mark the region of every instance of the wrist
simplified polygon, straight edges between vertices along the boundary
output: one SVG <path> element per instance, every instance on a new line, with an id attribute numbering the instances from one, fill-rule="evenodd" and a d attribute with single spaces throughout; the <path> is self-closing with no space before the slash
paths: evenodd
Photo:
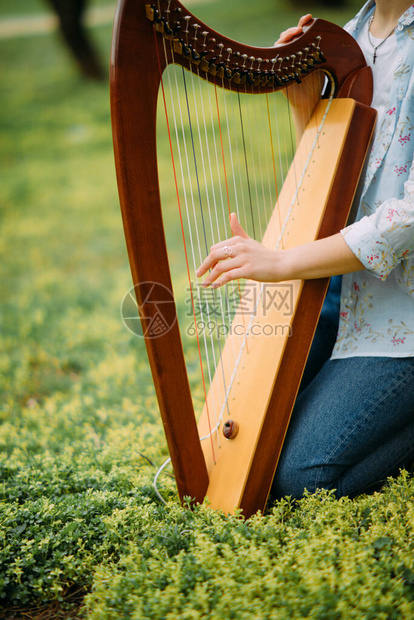
<path id="1" fill-rule="evenodd" d="M 275 281 L 286 281 L 291 280 L 298 279 L 297 270 L 295 267 L 295 254 L 294 249 L 278 250 L 275 253 Z"/>

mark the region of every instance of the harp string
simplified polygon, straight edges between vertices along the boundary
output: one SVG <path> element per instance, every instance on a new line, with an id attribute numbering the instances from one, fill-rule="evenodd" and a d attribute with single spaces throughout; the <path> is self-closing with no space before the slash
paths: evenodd
<path id="1" fill-rule="evenodd" d="M 265 118 L 266 119 L 265 97 L 262 93 L 257 97 L 251 97 L 253 102 L 253 116 L 254 122 L 255 144 L 256 152 L 259 154 L 257 159 L 259 168 L 262 172 L 260 176 L 259 194 L 260 198 L 258 206 L 261 210 L 260 226 L 261 234 L 261 238 L 263 238 L 263 234 L 269 224 L 270 218 L 270 213 L 269 206 L 272 201 L 274 208 L 276 203 L 273 200 L 270 186 L 269 173 L 269 168 L 270 154 L 268 151 L 268 146 L 267 141 L 259 137 L 259 124 L 258 119 L 260 118 L 264 126 L 266 126 Z M 268 159 L 267 164 L 265 159 Z"/>
<path id="2" fill-rule="evenodd" d="M 211 187 L 214 193 L 214 184 L 213 180 L 211 162 L 209 144 L 206 121 L 204 110 L 203 94 L 201 88 L 201 81 L 199 78 L 199 99 L 201 103 L 201 107 L 205 130 L 205 141 L 207 154 L 207 158 L 209 162 L 210 178 Z M 212 233 L 212 242 L 214 243 L 220 239 L 220 230 L 215 193 L 214 196 L 214 217 L 210 217 Z M 223 324 L 225 320 L 225 311 L 229 316 L 230 312 L 229 297 L 228 299 L 227 288 L 223 292 L 219 291 L 217 292 L 220 298 L 220 304 Z M 225 171 L 226 191 L 228 202 L 228 208 L 230 208 L 230 201 L 227 180 L 227 175 Z M 225 166 L 224 150 L 222 136 L 221 137 L 221 148 L 223 161 Z M 224 204 L 222 199 L 223 219 L 224 228 L 226 228 L 226 219 L 224 211 Z M 216 143 L 215 148 L 218 173 L 219 171 L 219 166 Z M 217 94 L 217 89 L 216 92 L 216 108 L 219 116 L 219 108 Z M 213 229 L 213 224 L 215 220 L 217 231 L 217 238 L 215 235 Z M 212 119 L 212 112 L 211 99 L 209 95 L 210 112 L 210 116 Z M 233 359 L 235 359 L 235 355 L 234 346 L 232 347 Z M 231 168 L 233 167 L 232 160 L 231 162 Z M 204 152 L 202 148 L 200 152 Z M 223 295 L 224 297 L 224 305 L 223 302 Z"/>
<path id="3" fill-rule="evenodd" d="M 256 147 L 259 154 L 259 167 L 264 169 L 261 182 L 263 219 L 263 226 L 265 231 L 269 221 L 271 213 L 277 204 L 277 194 L 272 192 L 271 173 L 272 158 L 271 153 L 271 148 L 269 151 L 269 143 L 265 138 L 262 145 L 259 136 L 259 127 L 258 118 L 262 119 L 263 126 L 267 128 L 267 115 L 266 96 L 261 93 L 259 97 L 252 98 L 257 101 L 257 109 L 254 114 L 256 126 Z M 265 162 L 262 164 L 262 157 Z M 268 139 L 270 140 L 270 135 Z M 266 164 L 266 159 L 268 160 Z"/>
<path id="4" fill-rule="evenodd" d="M 212 381 L 212 374 L 210 368 L 213 367 L 214 373 L 221 372 L 223 377 L 223 359 L 221 355 L 221 344 L 219 340 L 218 345 L 219 350 L 216 355 L 216 348 L 212 330 L 209 334 L 209 346 L 207 342 L 207 330 L 203 329 L 203 334 L 205 345 L 205 356 L 206 363 L 209 369 L 209 381 L 211 387 Z M 201 324 L 210 325 L 215 316 L 218 314 L 217 305 L 217 294 L 214 292 L 210 300 L 205 305 L 202 299 L 198 298 L 198 305 L 200 312 Z M 218 428 L 217 411 L 217 405 L 213 404 L 213 414 L 215 421 L 215 426 L 209 429 L 209 434 L 205 437 L 208 438 Z M 198 226 L 198 222 L 194 202 L 193 205 L 193 218 L 194 224 L 197 234 L 197 239 L 199 239 Z M 220 192 L 222 208 L 224 211 L 223 194 L 221 185 Z M 182 120 L 182 136 L 185 145 L 185 131 Z M 199 264 L 203 257 L 199 243 Z M 188 283 L 190 288 L 193 288 L 193 284 L 194 280 L 190 278 Z M 219 170 L 217 147 L 215 147 L 216 152 L 217 170 Z M 193 274 L 195 279 L 195 273 L 197 266 L 194 261 L 193 268 Z M 198 330 L 197 318 L 195 318 L 195 326 Z M 189 220 L 188 225 L 191 232 L 191 221 Z M 202 153 L 202 145 L 199 145 L 199 149 Z M 200 364 L 204 364 L 200 355 Z M 194 288 L 196 295 L 198 291 L 197 287 Z M 177 87 L 177 95 L 179 98 L 179 91 Z M 213 403 L 215 399 L 214 391 L 213 393 Z M 212 229 L 213 241 L 214 239 L 214 232 Z M 208 192 L 208 183 L 205 184 Z M 207 315 L 206 319 L 204 316 L 205 311 Z M 214 219 L 210 217 L 210 223 Z M 223 318 L 223 312 L 221 307 L 221 313 Z M 191 179 L 189 184 L 191 189 Z M 183 238 L 185 244 L 185 234 Z M 217 217 L 217 223 L 220 218 Z M 212 306 L 210 309 L 210 301 Z"/>
<path id="5" fill-rule="evenodd" d="M 276 204 L 278 204 L 279 196 L 279 191 L 277 178 L 276 167 L 275 153 L 273 139 L 273 135 L 271 117 L 270 109 L 269 96 L 266 92 L 266 102 L 267 116 L 269 131 L 269 138 L 271 151 L 272 161 L 272 165 L 273 177 L 275 189 L 275 196 Z M 281 223 L 281 217 L 280 210 L 278 207 L 277 212 L 279 228 L 281 230 L 282 226 Z M 270 186 L 269 188 L 269 193 L 271 193 Z"/>
<path id="6" fill-rule="evenodd" d="M 226 159 L 224 151 L 223 136 L 217 86 L 215 83 L 214 88 L 218 121 L 220 140 L 224 174 L 226 189 L 228 212 L 228 216 L 230 216 L 232 209 L 231 210 L 227 170 L 226 163 Z M 223 95 L 224 108 L 227 130 L 230 159 L 230 166 L 233 178 L 235 178 L 232 149 L 229 130 L 230 126 L 227 109 L 226 96 L 226 91 L 224 87 L 224 80 L 222 80 L 222 87 L 221 91 Z M 224 290 L 228 315 L 229 319 L 231 318 L 231 314 L 227 286 Z M 242 294 L 240 281 L 238 279 L 237 284 L 240 299 Z M 245 319 L 243 309 L 242 310 L 242 316 L 243 326 L 245 326 Z M 234 361 L 236 358 L 234 348 L 234 342 L 232 341 Z M 228 413 L 230 415 L 229 410 Z"/>
<path id="7" fill-rule="evenodd" d="M 240 185 L 241 209 L 239 200 L 236 198 L 237 217 L 240 221 L 247 222 L 245 198 L 245 193 L 242 186 L 242 171 L 241 166 L 240 157 L 236 157 L 237 167 L 237 176 L 238 182 L 236 182 L 236 175 L 235 173 L 233 182 L 234 186 L 235 196 L 237 196 L 237 183 Z M 232 125 L 235 126 L 236 122 L 237 114 L 235 97 L 234 96 L 230 98 L 231 108 L 231 113 Z M 238 137 L 238 133 L 236 130 L 233 134 L 233 137 L 235 145 L 235 152 L 240 154 L 240 150 Z M 229 141 L 230 139 L 230 122 L 228 127 Z"/>
<path id="8" fill-rule="evenodd" d="M 215 82 L 214 89 L 218 122 L 224 176 L 226 191 L 228 212 L 228 216 L 230 216 L 232 210 L 230 200 L 228 178 L 225 153 L 224 150 L 223 135 L 217 85 Z M 234 166 L 233 159 L 233 155 L 230 136 L 230 126 L 227 107 L 227 92 L 224 86 L 224 80 L 222 77 L 222 87 L 220 90 L 223 96 L 224 110 L 224 115 L 227 127 L 227 131 L 230 162 L 230 168 L 234 180 L 235 178 Z M 224 292 L 229 320 L 231 319 L 231 313 L 227 287 L 224 287 Z M 238 279 L 237 284 L 240 299 L 242 294 L 240 281 Z M 219 60 L 221 60 L 224 46 L 221 44 L 220 49 Z M 234 342 L 231 340 L 233 352 L 233 362 L 235 359 Z M 243 308 L 242 309 L 242 319 L 243 325 L 245 328 L 245 320 Z M 236 186 L 234 185 L 235 191 L 236 207 L 238 211 Z M 227 49 L 229 56 L 230 58 L 231 49 Z M 228 415 L 231 415 L 228 406 L 227 406 Z M 230 84 L 230 91 L 232 90 Z"/>
<path id="9" fill-rule="evenodd" d="M 226 160 L 225 158 L 224 151 L 222 130 L 221 123 L 220 111 L 216 84 L 214 84 L 214 88 L 216 104 L 218 123 L 220 140 L 222 159 L 223 165 L 223 169 L 225 184 L 227 201 L 228 211 L 229 216 L 231 212 L 229 190 L 227 176 Z"/>
<path id="10" fill-rule="evenodd" d="M 212 431 L 213 432 L 217 429 L 220 422 L 220 420 L 219 419 L 216 425 L 210 432 L 208 436 L 210 436 Z M 200 182 L 199 184 L 200 176 L 199 174 L 198 177 L 198 188 L 200 184 Z M 191 201 L 193 205 L 193 210 L 194 208 L 194 200 L 192 199 Z M 178 98 L 178 102 L 180 102 L 179 96 L 179 92 L 177 96 Z M 182 129 L 182 134 L 185 134 L 184 129 Z M 185 182 L 183 182 L 183 186 L 185 190 Z M 195 223 L 197 226 L 197 221 L 195 217 Z M 209 360 L 208 356 L 207 355 L 207 364 Z M 187 99 L 188 97 L 188 87 L 187 89 Z M 214 355 L 214 346 L 212 349 Z M 192 134 L 193 138 L 194 136 L 194 131 Z M 182 113 L 180 113 L 181 118 L 182 117 Z M 188 200 L 186 200 L 187 205 L 188 204 Z M 194 250 L 192 253 L 194 257 Z M 217 154 L 216 153 L 216 159 L 219 159 L 217 158 Z M 179 145 L 179 139 L 178 141 L 178 147 Z M 194 139 L 192 143 L 193 145 L 194 143 Z M 189 171 L 188 163 L 187 167 Z M 185 236 L 184 238 L 184 244 L 185 242 Z M 225 385 L 225 391 L 227 391 Z M 184 149 L 185 147 L 185 142 L 184 144 Z M 191 119 L 191 115 L 190 113 L 190 117 Z M 199 192 L 200 196 L 201 192 Z M 190 226 L 190 230 L 191 232 L 191 228 Z M 198 235 L 199 239 L 200 235 Z M 195 270 L 195 266 L 194 264 L 194 268 Z M 178 93 L 178 88 L 177 91 Z M 182 124 L 183 126 L 183 121 Z M 188 210 L 187 213 L 188 215 Z M 207 308 L 208 310 L 208 305 Z"/>
<path id="11" fill-rule="evenodd" d="M 221 371 L 223 370 L 222 365 L 223 361 L 219 350 L 219 361 L 217 364 L 215 347 L 214 345 L 212 332 L 210 332 L 210 348 L 214 363 L 214 367 L 217 372 L 218 365 L 221 364 Z M 213 198 L 216 224 L 217 228 L 217 232 L 219 235 L 219 215 L 217 209 L 217 203 L 215 193 L 213 193 Z M 217 314 L 217 297 L 215 293 L 212 297 L 212 305 L 213 317 Z M 209 162 L 209 168 L 211 175 L 212 175 L 212 171 L 211 158 L 208 143 L 209 143 L 208 138 L 206 138 L 207 150 L 207 154 Z M 215 237 L 213 224 L 214 218 L 210 217 L 211 235 L 212 240 L 214 241 Z M 207 193 L 208 193 L 209 185 L 214 188 L 214 183 L 212 176 L 210 183 L 207 182 L 207 178 L 205 176 L 205 184 Z M 219 187 L 222 209 L 224 211 L 223 191 L 220 182 Z M 215 158 L 217 165 L 217 170 L 219 170 L 218 157 L 216 144 L 214 144 Z M 211 321 L 209 302 L 206 306 L 208 317 L 208 325 Z M 222 300 L 219 296 L 221 316 L 224 316 Z M 215 428 L 217 428 L 217 419 L 216 414 L 217 410 L 217 406 L 214 406 L 214 415 L 216 423 Z M 199 304 L 201 309 L 203 306 L 203 300 L 199 297 Z M 206 358 L 208 364 L 209 354 L 208 350 L 206 350 Z M 200 142 L 199 149 L 202 154 L 203 152 L 203 147 Z M 203 102 L 202 93 L 200 88 L 200 94 L 201 102 Z M 211 99 L 210 102 L 210 115 L 212 114 Z M 200 312 L 202 323 L 204 322 L 202 314 Z M 197 109 L 197 105 L 195 101 L 194 109 Z"/>
<path id="12" fill-rule="evenodd" d="M 256 135 L 256 141 L 254 136 L 250 130 L 249 133 L 249 139 L 252 167 L 252 177 L 254 181 L 254 189 L 256 202 L 257 224 L 259 239 L 263 238 L 263 226 L 262 217 L 265 213 L 266 205 L 263 194 L 263 202 L 259 198 L 260 190 L 261 188 L 263 193 L 263 173 L 261 165 L 261 149 L 258 145 L 258 139 L 259 139 L 257 126 L 258 108 L 261 97 L 255 97 L 247 91 L 247 86 L 246 89 L 246 100 L 247 122 L 249 128 L 256 128 L 256 131 L 252 132 Z M 252 106 L 254 108 L 253 115 L 251 110 Z M 255 151 L 255 141 L 256 143 L 256 154 Z M 255 164 L 257 160 L 258 165 Z"/>
<path id="13" fill-rule="evenodd" d="M 246 142 L 244 127 L 243 116 L 240 97 L 240 91 L 237 91 L 238 103 L 239 114 L 241 133 L 243 151 L 246 177 L 248 195 L 250 212 L 251 221 L 252 227 L 252 235 L 254 239 L 256 239 L 256 235 L 253 210 L 250 177 L 248 163 L 247 159 Z"/>
<path id="14" fill-rule="evenodd" d="M 251 116 L 251 97 L 249 97 L 247 86 L 245 86 L 244 98 L 245 108 L 243 122 L 243 126 L 246 125 L 243 129 L 246 142 L 247 155 L 251 163 L 249 173 L 249 180 L 252 193 L 250 203 L 250 207 L 252 214 L 252 222 L 255 222 L 253 238 L 260 239 L 262 235 L 261 218 L 261 211 L 258 193 L 258 184 L 261 175 L 256 171 L 257 167 L 255 163 L 256 157 L 258 157 L 260 153 L 255 153 L 254 146 L 254 137 L 252 134 L 253 125 Z M 255 99 L 253 96 L 253 106 L 255 103 Z"/>
<path id="15" fill-rule="evenodd" d="M 194 165 L 196 172 L 197 185 L 203 233 L 205 242 L 205 253 L 208 254 L 209 247 L 207 241 L 206 221 L 205 220 L 200 187 L 200 183 L 194 139 L 194 135 L 192 129 L 192 124 L 187 85 L 184 68 L 182 66 L 182 72 L 187 108 L 193 154 L 194 158 Z M 226 380 L 224 370 L 222 354 L 222 344 L 219 332 L 217 340 L 219 364 L 225 391 L 226 391 Z M 223 303 L 221 294 L 213 290 L 213 310 L 215 315 L 219 304 L 223 322 L 225 320 L 224 313 Z M 202 168 L 205 171 L 203 148 L 199 123 L 198 116 L 196 113 L 196 122 L 198 130 L 199 144 L 199 150 L 201 158 Z M 227 196 L 228 196 L 228 191 L 225 162 L 222 141 L 220 121 L 220 116 L 218 111 L 218 116 L 220 133 L 220 137 L 223 155 L 223 167 L 225 179 Z M 213 243 L 214 241 L 214 235 L 211 214 L 209 218 Z M 194 77 L 192 72 L 190 72 L 193 83 L 193 88 L 194 102 L 196 103 L 194 84 Z M 214 347 L 212 347 L 215 368 L 217 369 L 217 365 L 215 359 Z M 208 198 L 208 187 L 206 183 L 206 194 Z"/>
<path id="16" fill-rule="evenodd" d="M 294 140 L 293 125 L 291 104 L 290 97 L 290 91 L 289 86 L 286 90 L 286 100 L 287 112 L 289 127 L 290 149 L 293 153 L 295 149 L 294 146 Z M 292 166 L 294 177 L 294 183 L 297 188 L 298 186 L 298 177 L 296 167 L 295 159 L 293 159 Z M 299 206 L 299 194 L 300 193 L 296 192 L 296 201 Z"/>
<path id="17" fill-rule="evenodd" d="M 280 176 L 281 180 L 280 183 L 282 187 L 285 180 L 284 168 L 282 160 L 282 150 L 283 149 L 279 148 L 279 164 Z M 274 109 L 274 117 L 277 135 L 277 144 L 281 144 L 279 124 L 277 120 L 277 116 L 276 109 Z M 281 248 L 284 249 L 283 234 L 281 240 Z M 280 231 L 282 231 L 283 226 L 280 220 Z M 285 154 L 287 151 L 285 142 L 285 144 Z M 287 166 L 286 169 L 287 171 Z"/>
<path id="18" fill-rule="evenodd" d="M 218 135 L 220 139 L 220 144 L 222 167 L 226 189 L 227 205 L 227 213 L 229 214 L 231 210 L 227 166 L 224 146 L 222 117 L 224 116 L 228 131 L 228 137 L 230 137 L 229 131 L 230 125 L 228 121 L 227 102 L 227 92 L 223 89 L 218 89 L 216 84 L 214 84 L 214 93 L 218 124 Z M 225 296 L 228 322 L 222 319 L 222 325 L 230 325 L 232 317 L 232 312 L 230 306 L 227 286 L 218 291 Z M 216 431 L 222 420 L 223 414 L 226 410 L 228 417 L 230 414 L 228 398 L 224 398 L 223 406 L 220 411 L 217 422 Z M 230 156 L 230 164 L 229 169 L 235 179 L 234 165 L 232 159 L 232 151 L 231 140 L 230 138 L 228 144 Z M 236 353 L 233 340 L 230 340 L 232 347 L 232 355 L 233 359 L 231 367 L 236 368 L 237 372 L 239 367 L 235 364 L 236 358 Z M 223 218 L 224 228 L 227 233 L 228 223 L 228 218 L 224 211 L 224 204 L 222 204 L 223 210 Z M 230 391 L 227 388 L 225 380 L 223 380 L 223 386 L 225 395 Z M 241 292 L 240 281 L 237 285 L 240 297 Z M 220 111 L 221 106 L 225 111 L 223 116 Z M 217 160 L 219 179 L 220 173 L 219 165 Z M 229 347 L 226 347 L 227 352 L 229 353 Z M 223 232 L 220 237 L 223 238 Z"/>
<path id="19" fill-rule="evenodd" d="M 226 159 L 224 152 L 224 143 L 222 127 L 222 116 L 220 108 L 217 85 L 214 85 L 215 110 L 217 114 L 219 144 L 221 148 L 217 148 L 217 143 L 215 140 L 215 148 L 218 177 L 220 180 L 220 166 L 219 159 L 221 153 L 221 165 L 223 172 L 225 188 L 225 192 L 227 200 L 227 212 L 230 213 L 230 200 Z M 227 313 L 227 317 L 231 318 L 231 312 L 227 288 L 217 291 L 213 291 L 213 296 L 218 295 L 220 300 L 222 326 L 226 324 L 223 305 L 225 306 Z M 222 201 L 221 199 L 223 222 L 223 227 L 227 232 L 228 224 L 228 217 L 226 216 L 223 195 L 224 193 L 220 184 Z M 233 359 L 232 363 L 233 367 L 236 355 L 233 342 L 231 351 L 226 347 L 228 362 L 230 368 L 230 355 L 232 354 Z M 227 390 L 223 364 L 221 365 L 222 379 L 225 393 Z M 220 234 L 217 215 L 216 217 L 217 231 L 218 234 L 217 239 L 212 236 L 212 242 L 214 243 L 220 239 Z M 229 169 L 234 176 L 234 171 L 231 159 Z M 217 340 L 219 344 L 222 337 L 219 331 Z M 228 406 L 228 401 L 225 401 L 228 416 L 230 414 Z M 219 419 L 215 428 L 217 429 L 221 419 Z M 210 106 L 211 104 L 211 98 L 209 97 Z M 221 345 L 220 347 L 220 355 L 221 357 Z M 224 102 L 227 100 L 224 96 Z M 227 121 L 226 111 L 225 115 Z"/>
<path id="20" fill-rule="evenodd" d="M 272 190 L 271 171 L 271 167 L 268 162 L 268 164 L 265 168 L 266 172 L 266 179 L 263 180 L 262 188 L 263 194 L 263 202 L 265 217 L 265 222 L 268 221 L 268 217 L 269 205 L 273 202 L 274 205 L 277 204 L 277 197 L 273 195 Z M 266 105 L 266 99 L 263 95 L 260 97 L 261 105 L 259 111 L 263 119 L 266 119 L 267 110 Z M 275 231 L 275 225 L 273 222 L 273 231 Z M 257 143 L 258 141 L 258 133 L 257 135 Z M 265 205 L 268 205 L 266 210 Z M 271 157 L 268 158 L 272 161 Z M 270 156 L 270 153 L 267 154 Z"/>
<path id="21" fill-rule="evenodd" d="M 223 163 L 223 170 L 226 189 L 227 203 L 227 210 L 225 210 L 223 203 L 223 222 L 224 230 L 228 230 L 229 215 L 231 210 L 226 159 L 224 151 L 224 147 L 222 127 L 218 94 L 217 86 L 214 84 L 215 108 L 217 112 L 218 124 L 220 140 L 221 154 L 221 159 Z M 227 320 L 226 317 L 222 316 L 222 324 L 225 325 L 231 316 L 231 308 L 227 286 L 223 289 L 217 291 L 221 298 L 224 298 Z M 234 365 L 236 357 L 236 353 L 233 341 L 230 353 L 229 347 L 226 348 L 229 359 L 232 355 L 232 365 Z M 233 177 L 234 175 L 233 162 L 230 160 L 230 171 Z M 214 239 L 213 242 L 220 240 L 220 232 L 218 228 L 217 233 L 217 239 Z M 228 127 L 227 109 L 225 107 L 225 121 Z M 227 413 L 230 414 L 228 407 L 227 408 Z M 229 142 L 230 151 L 231 153 L 231 145 Z M 226 99 L 224 96 L 223 100 L 225 103 Z M 239 291 L 240 289 L 240 283 L 238 283 Z"/>
<path id="22" fill-rule="evenodd" d="M 219 130 L 221 153 L 222 168 L 224 171 L 224 181 L 226 185 L 227 206 L 230 207 L 230 201 L 228 184 L 227 179 L 227 172 L 226 159 L 224 155 L 223 135 L 221 129 L 221 122 L 220 107 L 218 101 L 217 89 L 215 89 L 216 104 L 217 116 L 219 124 Z M 213 132 L 215 157 L 217 168 L 218 179 L 220 180 L 219 184 L 224 228 L 226 229 L 227 225 L 227 218 L 225 213 L 222 184 L 221 183 L 219 158 L 217 144 L 215 138 L 215 133 Z M 219 302 L 221 313 L 222 324 L 226 324 L 223 305 L 223 296 L 228 316 L 230 316 L 230 309 L 228 297 L 226 288 L 223 292 L 213 292 L 214 299 L 219 295 Z M 215 204 L 217 231 L 218 235 L 216 240 L 212 229 L 212 243 L 216 242 L 220 237 L 217 209 Z M 200 150 L 203 161 L 203 146 L 201 142 L 201 136 L 199 132 Z M 222 360 L 221 354 L 220 335 L 219 333 L 218 345 L 219 343 L 219 359 Z M 212 109 L 210 92 L 209 90 L 210 115 L 212 118 Z M 204 105 L 200 86 L 200 93 L 201 109 Z M 221 367 L 223 379 L 224 388 L 226 391 L 225 384 L 225 377 L 223 371 L 223 367 Z M 208 140 L 206 140 L 207 154 L 210 158 Z M 234 362 L 235 357 L 234 344 L 232 348 Z M 231 356 L 227 347 L 227 357 Z M 208 164 L 211 172 L 211 160 Z M 214 357 L 214 347 L 212 347 L 212 352 Z M 211 225 L 214 218 L 210 218 Z M 195 109 L 198 109 L 196 102 L 195 103 Z M 193 80 L 193 74 L 191 74 Z M 216 301 L 214 305 L 216 306 Z"/>
<path id="23" fill-rule="evenodd" d="M 220 311 L 222 323 L 226 322 L 225 316 L 226 310 L 229 311 L 227 291 L 224 289 L 224 299 L 221 291 L 213 291 L 213 314 L 215 315 Z M 226 161 L 224 155 L 223 139 L 221 129 L 220 113 L 218 104 L 217 89 L 215 89 L 217 114 L 219 125 L 219 131 L 225 184 L 228 207 L 230 209 L 230 201 L 227 180 L 227 176 Z M 209 217 L 211 237 L 213 244 L 219 239 L 219 230 L 217 209 L 215 208 L 218 238 L 215 238 L 213 224 L 213 218 L 211 214 L 209 200 L 209 187 L 205 176 L 206 195 Z M 226 389 L 226 380 L 224 372 L 222 345 L 222 338 L 217 337 L 219 365 L 225 391 Z M 204 161 L 204 144 L 202 140 L 199 121 L 199 115 L 195 114 L 198 131 L 199 150 L 201 158 L 202 170 L 206 169 Z M 196 112 L 199 108 L 196 97 L 196 90 L 194 86 L 194 76 L 191 71 L 191 79 L 193 88 L 194 106 Z M 226 221 L 224 202 L 222 199 L 223 222 L 225 227 Z M 214 360 L 214 365 L 217 371 L 216 357 L 212 341 L 212 353 Z M 203 96 L 200 99 L 202 113 L 201 116 L 204 116 Z M 206 141 L 206 148 L 207 160 L 209 157 L 208 139 Z M 227 347 L 227 354 L 228 362 L 230 365 L 230 352 Z M 185 89 L 186 97 L 188 97 L 188 89 Z M 217 154 L 218 174 L 220 174 Z M 203 218 L 203 226 L 206 226 L 205 221 Z M 211 171 L 211 162 L 209 162 L 209 168 Z M 189 123 L 190 121 L 190 113 L 189 111 Z M 208 252 L 208 248 L 206 248 L 206 253 Z M 222 190 L 220 195 L 223 196 Z"/>

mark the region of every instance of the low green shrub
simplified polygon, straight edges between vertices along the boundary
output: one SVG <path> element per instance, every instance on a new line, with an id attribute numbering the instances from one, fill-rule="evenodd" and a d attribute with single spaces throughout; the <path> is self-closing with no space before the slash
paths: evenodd
<path id="1" fill-rule="evenodd" d="M 258 515 L 245 522 L 238 516 L 227 518 L 202 506 L 193 512 L 174 506 L 164 513 L 163 524 L 151 518 L 145 523 L 139 515 L 132 517 L 140 522 L 142 539 L 132 536 L 131 551 L 118 562 L 102 565 L 96 573 L 92 592 L 87 598 L 89 620 L 188 619 L 207 618 L 217 620 L 316 618 L 321 620 L 354 619 L 388 620 L 414 617 L 414 485 L 403 471 L 399 480 L 380 493 L 353 501 L 346 498 L 336 501 L 329 492 L 310 496 L 295 504 L 288 500 L 278 502 L 266 516 Z M 106 521 L 119 522 L 120 514 Z"/>
<path id="2" fill-rule="evenodd" d="M 151 483 L 152 471 L 149 463 L 142 458 L 142 471 L 132 475 L 123 467 L 101 468 L 84 458 L 78 466 L 66 459 L 54 464 L 49 456 L 46 469 L 40 468 L 40 458 L 31 471 L 2 467 L 0 574 L 0 606 L 29 605 L 65 600 L 68 591 L 81 587 L 90 591 L 82 615 L 90 620 L 187 619 L 207 618 L 244 620 L 249 618 L 388 619 L 414 617 L 414 483 L 405 471 L 381 492 L 353 500 L 345 498 L 338 501 L 328 492 L 306 497 L 297 503 L 287 499 L 277 503 L 264 515 L 259 514 L 246 521 L 239 515 L 228 517 L 203 505 L 192 510 L 177 504 L 172 483 L 166 483 L 167 506 L 161 505 L 155 496 Z"/>
<path id="3" fill-rule="evenodd" d="M 1 488 L 0 499 L 0 605 L 22 605 L 55 600 L 64 600 L 66 592 L 73 586 L 90 587 L 95 566 L 110 559 L 114 561 L 129 549 L 128 536 L 121 538 L 106 522 L 106 518 L 126 509 L 131 504 L 136 508 L 147 503 L 153 495 L 149 477 L 128 471 L 121 467 L 106 471 L 85 458 L 77 465 L 71 465 L 65 457 L 59 465 L 50 457 L 44 461 L 39 457 L 35 466 L 13 470 L 5 466 L 0 469 Z"/>

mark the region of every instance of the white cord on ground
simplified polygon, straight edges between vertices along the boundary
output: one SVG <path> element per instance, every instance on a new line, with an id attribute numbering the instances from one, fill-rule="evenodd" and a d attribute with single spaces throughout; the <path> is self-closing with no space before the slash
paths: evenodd
<path id="1" fill-rule="evenodd" d="M 166 466 L 171 462 L 171 458 L 168 458 L 159 468 L 154 478 L 153 485 L 153 487 L 155 491 L 157 496 L 164 505 L 168 504 L 167 503 L 160 493 L 157 486 L 157 482 L 160 475 Z"/>

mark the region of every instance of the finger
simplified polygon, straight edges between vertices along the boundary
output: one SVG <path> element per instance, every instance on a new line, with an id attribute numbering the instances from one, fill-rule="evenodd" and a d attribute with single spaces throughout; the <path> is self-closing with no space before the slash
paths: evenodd
<path id="1" fill-rule="evenodd" d="M 243 267 L 238 267 L 240 268 L 235 268 L 223 274 L 221 278 L 212 284 L 212 288 L 218 288 L 231 282 L 245 277 L 243 271 Z"/>
<path id="2" fill-rule="evenodd" d="M 240 236 L 236 236 L 223 241 L 221 241 L 213 245 L 210 249 L 210 253 L 215 252 L 218 250 L 224 251 L 222 250 L 227 247 L 232 249 L 233 250 L 234 249 L 234 245 L 240 240 Z M 219 260 L 223 260 L 227 258 L 228 258 L 229 255 L 225 253 L 224 256 L 222 253 L 219 257 Z"/>
<path id="3" fill-rule="evenodd" d="M 303 28 L 305 25 L 309 24 L 309 22 L 313 20 L 312 14 L 307 14 L 303 16 L 302 16 L 299 21 L 298 26 Z"/>
<path id="4" fill-rule="evenodd" d="M 242 237 L 247 239 L 249 236 L 245 231 L 241 225 L 235 213 L 231 213 L 230 218 L 230 225 L 233 236 L 237 236 Z"/>
<path id="5" fill-rule="evenodd" d="M 212 246 L 211 245 L 210 252 L 210 253 L 214 251 L 222 249 L 227 246 L 229 247 L 233 245 L 234 243 L 234 236 L 230 238 L 222 241 L 220 241 Z"/>
<path id="6" fill-rule="evenodd" d="M 206 272 L 215 267 L 219 260 L 224 260 L 223 251 L 219 256 L 219 250 L 213 249 L 210 253 L 202 263 L 196 272 L 196 276 L 199 277 L 203 276 Z"/>
<path id="7" fill-rule="evenodd" d="M 293 27 L 292 27 L 281 33 L 279 39 L 275 42 L 274 46 L 287 43 L 293 39 L 301 34 L 302 34 L 302 27 L 297 26 Z"/>
<path id="8" fill-rule="evenodd" d="M 274 45 L 277 45 L 289 42 L 289 41 L 303 33 L 303 27 L 308 24 L 313 20 L 312 14 L 306 14 L 300 18 L 297 26 L 289 28 L 281 33 L 279 38 Z"/>
<path id="9" fill-rule="evenodd" d="M 240 260 L 233 258 L 227 260 L 218 262 L 210 272 L 202 283 L 202 287 L 207 287 L 211 285 L 221 276 L 225 273 L 240 266 Z"/>
<path id="10" fill-rule="evenodd" d="M 214 269 L 216 265 L 220 262 L 226 261 L 232 254 L 233 249 L 231 245 L 231 240 L 227 240 L 229 241 L 219 243 L 212 247 L 209 254 L 199 267 L 196 272 L 197 277 L 200 277 L 206 273 L 209 269 Z M 229 255 L 228 251 L 223 251 L 226 247 L 231 252 Z"/>

